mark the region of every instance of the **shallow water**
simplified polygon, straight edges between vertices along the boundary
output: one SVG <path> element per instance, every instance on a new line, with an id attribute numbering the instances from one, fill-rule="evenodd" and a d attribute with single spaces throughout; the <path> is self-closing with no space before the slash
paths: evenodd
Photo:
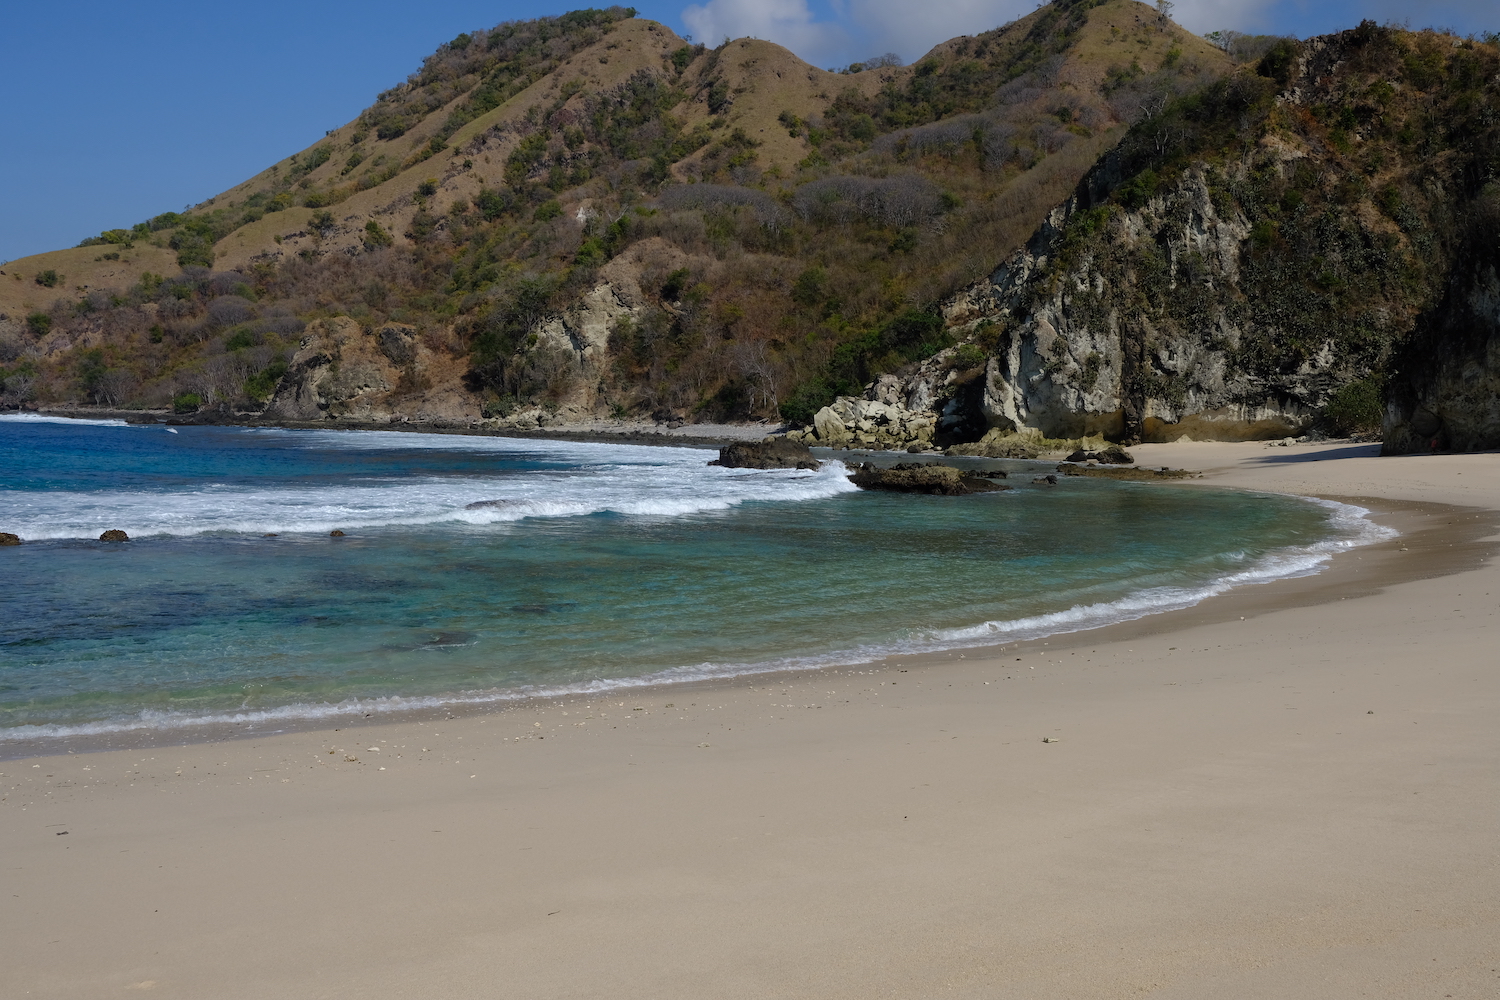
<path id="1" fill-rule="evenodd" d="M 1277 496 L 1076 479 L 1001 493 L 952 498 L 856 492 L 835 461 L 819 472 L 727 470 L 705 465 L 712 451 L 403 433 L 146 426 L 0 417 L 0 527 L 29 541 L 0 555 L 0 739 L 186 725 L 206 720 L 303 718 L 836 663 L 1047 634 L 1189 605 L 1229 586 L 1312 571 L 1333 551 L 1374 535 L 1356 509 Z M 96 542 L 107 527 L 127 530 L 131 543 Z"/>

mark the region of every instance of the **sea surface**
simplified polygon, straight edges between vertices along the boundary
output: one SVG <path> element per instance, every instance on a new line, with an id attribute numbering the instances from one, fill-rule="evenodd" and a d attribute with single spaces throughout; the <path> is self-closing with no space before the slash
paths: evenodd
<path id="1" fill-rule="evenodd" d="M 1010 462 L 1012 491 L 952 498 L 858 492 L 837 460 L 815 472 L 710 467 L 711 450 L 388 432 L 184 427 L 0 416 L 0 527 L 27 542 L 0 550 L 0 741 L 232 723 L 267 725 L 331 717 L 870 661 L 885 655 L 989 644 L 1100 625 L 1190 605 L 1231 587 L 1313 572 L 1334 552 L 1381 536 L 1358 508 L 1275 495 L 1081 479 L 1031 486 L 1040 465 Z M 118 527 L 131 542 L 100 543 L 99 533 Z"/>

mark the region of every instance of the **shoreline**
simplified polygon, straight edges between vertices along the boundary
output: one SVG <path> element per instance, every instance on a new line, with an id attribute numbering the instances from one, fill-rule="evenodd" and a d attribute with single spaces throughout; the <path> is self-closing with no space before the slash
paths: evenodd
<path id="1" fill-rule="evenodd" d="M 673 692 L 720 686 L 740 687 L 790 678 L 808 680 L 842 670 L 885 669 L 896 663 L 926 665 L 956 654 L 983 656 L 1026 645 L 1107 639 L 1128 633 L 1127 626 L 1164 619 L 1159 629 L 1178 627 L 1171 616 L 1186 615 L 1193 621 L 1215 620 L 1214 615 L 1190 615 L 1209 603 L 1249 591 L 1328 576 L 1334 561 L 1355 551 L 1376 553 L 1401 545 L 1422 515 L 1463 518 L 1457 537 L 1465 545 L 1500 525 L 1500 520 L 1469 523 L 1467 509 L 1398 504 L 1381 513 L 1385 520 L 1404 524 L 1391 538 L 1350 541 L 1322 556 L 1316 569 L 1290 570 L 1284 575 L 1238 583 L 1214 582 L 1210 593 L 1181 606 L 1131 612 L 1114 607 L 1115 620 L 1072 626 L 1059 622 L 1055 630 L 990 640 L 983 636 L 950 639 L 939 649 L 877 653 L 861 660 L 858 647 L 826 654 L 830 662 L 824 665 L 770 663 L 725 665 L 722 673 L 674 680 L 664 675 L 687 667 L 665 667 L 652 674 L 554 688 L 477 690 L 407 698 L 399 696 L 356 703 L 300 703 L 263 709 L 218 712 L 203 719 L 174 719 L 171 725 L 134 724 L 126 720 L 83 724 L 103 727 L 94 731 L 19 737 L 0 732 L 0 762 L 61 753 L 76 754 L 262 738 L 279 735 L 443 719 L 487 716 L 580 698 L 670 697 Z M 1425 561 L 1409 558 L 1385 565 L 1379 579 L 1386 584 L 1417 578 L 1408 575 Z M 1362 507 L 1361 520 L 1379 530 L 1374 511 Z M 1225 606 L 1233 609 L 1248 603 L 1238 600 Z M 1271 603 L 1284 599 L 1278 591 Z M 1218 621 L 1230 612 L 1220 609 Z"/>
<path id="2" fill-rule="evenodd" d="M 927 649 L 883 651 L 858 645 L 825 654 L 821 664 L 789 658 L 733 664 L 661 666 L 651 673 L 562 686 L 467 690 L 433 695 L 387 697 L 331 703 L 296 703 L 252 709 L 215 711 L 193 719 L 163 713 L 162 722 L 111 719 L 68 726 L 42 726 L 84 731 L 17 735 L 25 726 L 0 731 L 0 762 L 61 753 L 73 754 L 262 738 L 277 735 L 442 718 L 488 715 L 555 703 L 571 698 L 600 698 L 666 694 L 698 686 L 738 685 L 782 677 L 812 677 L 835 670 L 879 668 L 894 662 L 923 662 L 961 652 L 979 656 L 1019 643 L 1110 634 L 1109 629 L 1188 611 L 1247 588 L 1272 587 L 1297 578 L 1327 574 L 1329 564 L 1351 548 L 1367 549 L 1381 544 L 1380 539 L 1343 538 L 1335 534 L 1313 546 L 1320 554 L 1299 546 L 1266 554 L 1266 560 L 1295 556 L 1316 561 L 1313 567 L 1282 566 L 1277 573 L 1260 564 L 1181 593 L 1180 602 L 1139 609 L 1134 593 L 1104 605 L 1061 609 L 1030 619 L 951 626 L 949 633 L 990 626 L 991 634 L 935 636 L 917 642 Z M 1361 507 L 1362 536 L 1381 531 Z M 1066 618 L 1072 612 L 1092 613 L 1093 621 Z M 969 459 L 959 461 L 993 464 L 993 460 Z M 1249 573 L 1252 579 L 1230 582 Z"/>
<path id="3" fill-rule="evenodd" d="M 467 995 L 494 987 L 542 995 L 775 996 L 1169 997 L 1318 996 L 1490 995 L 1500 933 L 1500 869 L 1493 816 L 1500 814 L 1500 679 L 1493 667 L 1500 542 L 1500 455 L 1370 458 L 1370 446 L 1283 449 L 1207 444 L 1144 446 L 1140 464 L 1183 464 L 1207 475 L 1168 486 L 1225 485 L 1359 503 L 1402 535 L 1336 556 L 1322 573 L 1232 591 L 1190 607 L 1085 632 L 847 668 L 522 704 L 500 711 L 381 721 L 212 742 L 0 762 L 0 844 L 13 864 L 13 895 L 0 921 L 19 958 L 0 973 L 6 995 L 107 996 L 129 988 L 187 997 Z"/>
<path id="4" fill-rule="evenodd" d="M 436 422 L 293 421 L 261 418 L 254 415 L 180 414 L 167 410 L 154 411 L 51 407 L 32 410 L 0 411 L 0 416 L 11 414 L 82 420 L 119 420 L 131 425 L 202 426 L 331 431 L 373 431 L 565 441 L 581 443 L 604 443 L 670 447 L 721 447 L 732 442 L 755 440 L 785 430 L 787 426 L 758 422 L 727 424 L 695 424 L 636 421 L 600 421 L 547 428 L 499 428 Z"/>

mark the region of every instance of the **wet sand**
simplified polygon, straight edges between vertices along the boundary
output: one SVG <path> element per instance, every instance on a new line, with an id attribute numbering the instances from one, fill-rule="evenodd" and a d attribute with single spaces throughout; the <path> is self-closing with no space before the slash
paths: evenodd
<path id="1" fill-rule="evenodd" d="M 1373 459 L 1374 447 L 1181 444 L 1134 448 L 1141 463 L 1205 469 L 1205 479 L 1144 489 L 1220 484 L 1352 500 L 1403 532 L 1400 539 L 1348 553 L 1320 576 L 1243 589 L 1183 611 L 1049 640 L 843 670 L 522 706 L 498 712 L 158 748 L 55 755 L 0 762 L 2 996 L 359 997 L 933 997 L 1486 997 L 1500 992 L 1500 570 L 1500 455 Z"/>

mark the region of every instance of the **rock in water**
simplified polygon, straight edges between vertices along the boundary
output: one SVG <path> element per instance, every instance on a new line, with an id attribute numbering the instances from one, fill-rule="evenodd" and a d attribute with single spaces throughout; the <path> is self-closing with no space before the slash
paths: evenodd
<path id="1" fill-rule="evenodd" d="M 336 529 L 330 532 L 330 537 L 345 537 L 345 533 L 341 530 Z"/>
<path id="2" fill-rule="evenodd" d="M 1079 449 L 1068 455 L 1065 461 L 1073 463 L 1079 463 L 1089 461 L 1096 461 L 1103 464 L 1122 465 L 1132 465 L 1135 461 L 1132 455 L 1116 444 L 1112 444 L 1097 452 Z"/>
<path id="3" fill-rule="evenodd" d="M 129 537 L 125 531 L 117 529 L 111 529 L 102 533 L 99 537 L 99 541 L 112 542 L 124 542 L 129 541 Z"/>
<path id="4" fill-rule="evenodd" d="M 1185 470 L 1172 470 L 1165 468 L 1154 470 L 1135 467 L 1127 468 L 1108 468 L 1100 466 L 1083 466 L 1065 462 L 1057 467 L 1057 472 L 1067 476 L 1079 476 L 1120 480 L 1139 481 L 1190 478 L 1197 476 L 1197 473 Z"/>
<path id="5" fill-rule="evenodd" d="M 767 469 L 788 468 L 818 470 L 822 464 L 814 458 L 806 445 L 783 437 L 754 442 L 736 442 L 721 448 L 718 459 L 707 464 L 731 468 Z"/>
<path id="6" fill-rule="evenodd" d="M 16 534 L 5 532 L 0 532 L 0 546 L 15 546 L 21 544 L 21 539 Z"/>
<path id="7" fill-rule="evenodd" d="M 920 463 L 902 463 L 883 469 L 864 462 L 849 477 L 855 485 L 864 489 L 952 496 L 1004 490 L 1010 488 L 969 474 L 950 466 Z"/>

